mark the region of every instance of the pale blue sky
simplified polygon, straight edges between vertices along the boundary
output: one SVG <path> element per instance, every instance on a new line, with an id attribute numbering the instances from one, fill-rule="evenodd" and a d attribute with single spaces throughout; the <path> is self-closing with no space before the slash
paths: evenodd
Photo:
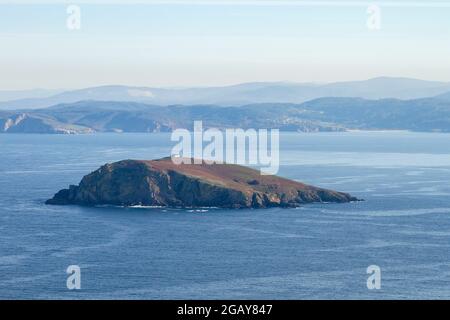
<path id="1" fill-rule="evenodd" d="M 7 5 L 7 1 L 0 0 L 0 90 L 40 88 L 76 88 L 109 84 L 153 86 L 181 86 L 220 85 L 252 81 L 325 82 L 362 79 L 379 76 L 400 76 L 436 80 L 450 81 L 450 7 L 394 6 L 381 6 L 382 12 L 381 31 L 369 31 L 366 25 L 366 6 L 303 6 L 281 5 L 261 6 L 252 4 L 242 5 L 147 5 L 143 4 L 123 5 L 97 5 L 81 4 L 81 31 L 71 31 L 66 28 L 66 4 Z"/>

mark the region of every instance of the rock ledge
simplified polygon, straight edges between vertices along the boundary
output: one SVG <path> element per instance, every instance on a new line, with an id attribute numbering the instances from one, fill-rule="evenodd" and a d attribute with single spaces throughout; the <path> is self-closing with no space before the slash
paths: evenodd
<path id="1" fill-rule="evenodd" d="M 67 205 L 71 204 L 91 206 L 102 205 L 135 206 L 194 207 L 247 208 L 288 207 L 296 207 L 306 203 L 323 202 L 331 202 L 342 203 L 359 200 L 348 194 L 315 187 L 280 177 L 260 175 L 259 171 L 244 166 L 225 164 L 187 164 L 175 165 L 169 157 L 157 160 L 148 161 L 140 160 L 127 160 L 105 165 L 84 177 L 78 186 L 71 186 L 58 192 L 52 199 L 47 200 L 45 204 L 58 205 Z"/>

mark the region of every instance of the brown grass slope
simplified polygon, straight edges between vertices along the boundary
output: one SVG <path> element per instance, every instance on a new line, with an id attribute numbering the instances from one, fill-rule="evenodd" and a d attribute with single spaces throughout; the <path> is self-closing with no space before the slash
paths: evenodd
<path id="1" fill-rule="evenodd" d="M 72 186 L 57 193 L 47 204 L 111 205 L 132 206 L 136 205 L 178 207 L 211 207 L 236 208 L 296 207 L 302 204 L 317 202 L 337 202 L 342 203 L 358 200 L 348 194 L 330 190 L 319 188 L 276 176 L 261 175 L 259 171 L 243 166 L 227 164 L 174 164 L 169 157 L 157 160 L 127 160 L 105 165 L 92 173 L 84 177 L 78 186 Z"/>

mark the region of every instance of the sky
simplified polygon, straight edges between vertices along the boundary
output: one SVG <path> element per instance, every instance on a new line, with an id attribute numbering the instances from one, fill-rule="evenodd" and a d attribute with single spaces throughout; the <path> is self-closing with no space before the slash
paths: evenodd
<path id="1" fill-rule="evenodd" d="M 403 0 L 379 1 L 380 19 L 376 19 L 378 30 L 368 26 L 368 19 L 373 22 L 373 14 L 367 12 L 370 1 L 268 1 L 248 1 L 182 0 L 165 2 L 161 1 L 122 1 L 118 0 L 92 1 L 17 1 L 0 0 L 0 90 L 22 90 L 35 88 L 68 89 L 114 84 L 166 87 L 213 86 L 259 81 L 326 82 L 366 79 L 381 76 L 409 77 L 450 82 L 450 1 L 409 1 Z M 71 3 L 78 5 L 80 12 L 80 30 L 68 28 L 67 21 L 71 16 L 66 12 Z"/>

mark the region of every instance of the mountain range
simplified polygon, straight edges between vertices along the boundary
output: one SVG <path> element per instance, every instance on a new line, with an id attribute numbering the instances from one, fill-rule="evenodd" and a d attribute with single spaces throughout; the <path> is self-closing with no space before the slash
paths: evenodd
<path id="1" fill-rule="evenodd" d="M 63 104 L 41 109 L 16 111 L 0 111 L 0 131 L 7 133 L 81 133 L 104 132 L 169 132 L 177 128 L 191 129 L 195 120 L 202 120 L 204 128 L 212 127 L 217 128 L 277 128 L 283 131 L 298 131 L 305 132 L 359 130 L 398 130 L 450 132 L 450 93 L 434 97 L 408 100 L 392 99 L 371 100 L 360 98 L 319 98 L 299 104 L 283 103 L 264 103 L 244 105 L 239 107 L 227 107 L 212 105 L 183 105 L 161 106 L 135 102 L 105 101 L 80 101 L 75 103 Z"/>
<path id="2" fill-rule="evenodd" d="M 0 111 L 0 133 L 82 133 L 105 132 L 169 132 L 177 128 L 191 129 L 195 120 L 202 120 L 205 128 L 277 128 L 283 131 L 315 132 L 321 131 L 370 130 L 401 130 L 450 132 L 450 83 L 387 77 L 362 81 L 334 83 L 326 85 L 285 83 L 250 83 L 225 87 L 170 89 L 118 86 L 107 86 L 54 93 L 50 91 L 38 90 L 28 92 L 29 97 L 0 103 L 4 109 Z M 0 99 L 13 96 L 27 97 L 27 91 L 8 92 L 4 91 L 0 93 Z"/>
<path id="3" fill-rule="evenodd" d="M 239 106 L 257 103 L 293 103 L 297 104 L 323 97 L 355 97 L 367 99 L 417 99 L 440 95 L 450 92 L 450 83 L 445 82 L 429 81 L 405 78 L 381 77 L 362 81 L 338 82 L 325 84 L 309 83 L 272 82 L 248 83 L 218 87 L 172 88 L 138 87 L 113 85 L 66 91 L 36 90 L 28 91 L 0 91 L 0 110 L 27 109 L 38 109 L 64 103 L 72 103 L 85 100 L 106 101 L 136 102 L 157 105 L 172 105 L 176 104 L 189 105 L 207 104 L 221 106 Z"/>

